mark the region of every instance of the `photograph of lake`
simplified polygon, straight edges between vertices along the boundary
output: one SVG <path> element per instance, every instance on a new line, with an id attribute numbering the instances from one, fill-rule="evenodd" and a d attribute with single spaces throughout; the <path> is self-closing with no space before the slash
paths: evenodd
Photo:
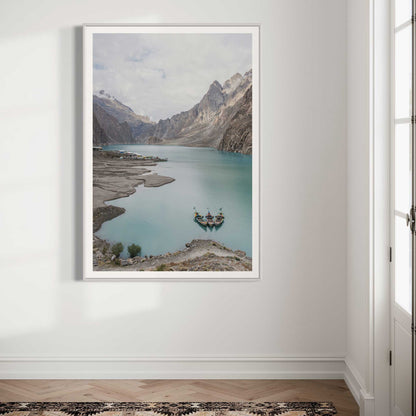
<path id="1" fill-rule="evenodd" d="M 182 31 L 180 27 L 110 27 L 97 26 L 86 30 L 91 47 L 91 57 L 87 64 L 92 80 L 88 97 L 91 107 L 85 112 L 90 134 L 86 149 L 91 170 L 91 206 L 90 224 L 91 271 L 120 278 L 129 273 L 139 276 L 173 276 L 179 273 L 213 276 L 227 272 L 232 276 L 249 276 L 257 266 L 258 232 L 257 214 L 258 194 L 258 164 L 253 156 L 258 154 L 257 107 L 253 105 L 253 96 L 257 96 L 258 65 L 254 61 L 258 27 L 187 28 Z"/>

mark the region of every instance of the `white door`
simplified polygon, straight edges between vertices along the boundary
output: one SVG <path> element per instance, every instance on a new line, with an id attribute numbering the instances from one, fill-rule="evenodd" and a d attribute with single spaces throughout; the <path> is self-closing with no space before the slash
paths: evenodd
<path id="1" fill-rule="evenodd" d="M 412 416 L 412 277 L 413 246 L 412 241 L 413 236 L 409 222 L 409 214 L 413 203 L 412 198 L 412 122 L 412 69 L 413 29 L 412 18 L 412 0 L 395 0 L 393 16 L 394 25 L 393 52 L 394 61 L 393 70 L 393 111 L 394 117 L 392 136 L 392 190 L 392 261 L 391 274 L 392 278 L 391 323 L 391 413 L 394 416 Z"/>

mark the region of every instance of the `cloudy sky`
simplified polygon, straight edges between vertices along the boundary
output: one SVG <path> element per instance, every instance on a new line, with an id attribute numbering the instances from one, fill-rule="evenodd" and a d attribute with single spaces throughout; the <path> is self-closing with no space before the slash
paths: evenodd
<path id="1" fill-rule="evenodd" d="M 251 68 L 251 34 L 94 34 L 93 44 L 94 92 L 104 90 L 132 108 L 136 113 L 150 116 L 152 120 L 157 121 L 189 109 L 200 100 L 214 80 L 218 80 L 221 84 L 237 72 L 243 74 Z"/>

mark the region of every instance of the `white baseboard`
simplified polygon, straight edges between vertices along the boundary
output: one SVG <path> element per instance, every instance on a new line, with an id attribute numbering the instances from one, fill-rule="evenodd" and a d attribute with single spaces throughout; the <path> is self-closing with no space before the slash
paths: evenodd
<path id="1" fill-rule="evenodd" d="M 344 379 L 360 408 L 360 416 L 374 416 L 374 397 L 366 392 L 364 383 L 355 367 L 343 357 L 293 357 L 259 356 L 255 357 L 243 356 L 197 356 L 179 357 L 157 356 L 113 357 L 61 356 L 50 357 L 42 356 L 0 356 L 0 379 Z"/>
<path id="2" fill-rule="evenodd" d="M 74 356 L 58 357 L 2 356 L 0 360 L 0 379 L 99 379 L 103 378 L 118 379 L 263 379 L 344 379 L 345 364 L 343 357 L 279 357 L 265 356 L 251 357 L 247 356 L 233 357 L 223 356 L 157 357 L 153 356 L 143 357 L 84 357 Z"/>
<path id="3" fill-rule="evenodd" d="M 368 393 L 366 390 L 364 382 L 356 369 L 352 363 L 347 359 L 345 361 L 345 374 L 344 379 L 347 385 L 360 408 L 360 416 L 375 416 L 374 401 L 374 396 Z"/>

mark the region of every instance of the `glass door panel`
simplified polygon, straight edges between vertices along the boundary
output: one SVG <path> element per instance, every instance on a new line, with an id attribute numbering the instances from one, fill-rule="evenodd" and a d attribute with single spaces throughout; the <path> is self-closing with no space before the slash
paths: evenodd
<path id="1" fill-rule="evenodd" d="M 411 154 L 410 152 L 411 148 L 410 144 L 411 136 L 410 124 L 407 123 L 403 124 L 396 124 L 395 131 L 395 210 L 400 212 L 404 215 L 408 213 L 411 203 Z"/>
<path id="2" fill-rule="evenodd" d="M 395 119 L 409 118 L 411 113 L 411 106 L 412 66 L 412 25 L 407 25 L 407 26 L 395 33 Z"/>
<path id="3" fill-rule="evenodd" d="M 410 20 L 411 16 L 412 4 L 412 0 L 396 0 L 395 9 L 395 26 L 397 27 Z"/>

